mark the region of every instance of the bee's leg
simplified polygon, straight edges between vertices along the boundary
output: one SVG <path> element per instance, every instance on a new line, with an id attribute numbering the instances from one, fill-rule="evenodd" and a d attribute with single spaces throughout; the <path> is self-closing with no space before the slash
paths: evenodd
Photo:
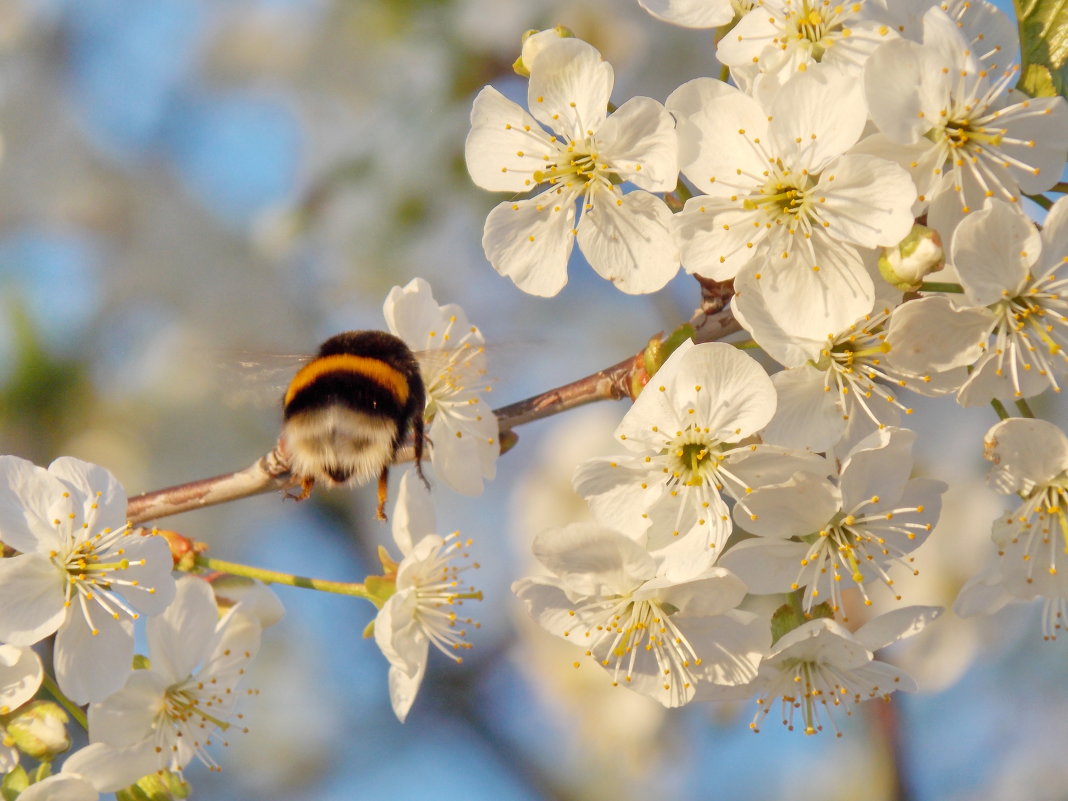
<path id="1" fill-rule="evenodd" d="M 414 459 L 417 474 L 429 491 L 430 485 L 422 470 L 421 460 L 423 458 L 425 443 L 430 442 L 429 438 L 425 433 L 424 426 L 425 424 L 422 415 L 416 415 L 413 421 L 412 428 L 412 434 L 414 450 Z"/>
<path id="2" fill-rule="evenodd" d="M 301 490 L 299 494 L 295 494 L 291 489 L 287 489 L 284 493 L 284 497 L 297 501 L 301 501 L 307 499 L 311 493 L 315 483 L 315 479 L 311 477 L 303 477 L 300 482 Z"/>
<path id="3" fill-rule="evenodd" d="M 378 479 L 377 492 L 377 498 L 376 519 L 383 521 L 388 520 L 384 510 L 387 499 L 389 466 L 384 465 Z"/>

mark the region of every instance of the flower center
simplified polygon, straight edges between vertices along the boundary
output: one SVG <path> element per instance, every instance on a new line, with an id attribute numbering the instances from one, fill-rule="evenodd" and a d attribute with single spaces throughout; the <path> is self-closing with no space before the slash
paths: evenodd
<path id="1" fill-rule="evenodd" d="M 814 182 L 810 179 L 799 182 L 790 180 L 788 176 L 779 176 L 765 184 L 759 196 L 744 200 L 743 207 L 748 210 L 764 209 L 770 218 L 777 220 L 780 224 L 795 225 L 797 220 L 806 216 L 809 206 L 807 199 L 807 190 Z"/>
<path id="2" fill-rule="evenodd" d="M 826 2 L 813 3 L 805 0 L 799 9 L 788 13 L 785 19 L 784 29 L 786 37 L 806 47 L 812 59 L 819 63 L 836 38 L 849 35 L 849 30 L 843 26 L 844 20 L 860 6 L 856 5 L 845 6 L 839 5 L 832 6 Z"/>
<path id="3" fill-rule="evenodd" d="M 662 680 L 662 688 L 670 693 L 675 705 L 681 704 L 696 680 L 690 668 L 702 665 L 702 661 L 686 637 L 671 620 L 671 615 L 677 610 L 669 604 L 651 600 L 634 601 L 627 597 L 618 597 L 604 603 L 604 623 L 599 626 L 587 653 L 593 656 L 605 667 L 611 670 L 614 684 L 633 682 L 635 672 L 650 674 L 648 669 L 636 671 L 637 661 L 651 655 L 656 663 L 656 673 Z"/>
<path id="4" fill-rule="evenodd" d="M 700 486 L 706 484 L 715 484 L 719 489 L 718 468 L 723 459 L 723 445 L 710 436 L 707 429 L 691 426 L 673 439 L 665 449 L 669 459 L 669 469 L 673 480 L 685 486 Z"/>
<path id="5" fill-rule="evenodd" d="M 125 615 L 135 620 L 140 616 L 118 592 L 123 587 L 137 587 L 148 592 L 155 592 L 152 588 L 142 587 L 138 581 L 124 578 L 122 572 L 133 566 L 144 566 L 145 559 L 131 561 L 126 556 L 121 542 L 124 537 L 133 536 L 129 523 L 117 530 L 106 528 L 97 533 L 90 533 L 98 504 L 92 503 L 87 510 L 86 520 L 78 526 L 74 526 L 75 514 L 71 511 L 65 520 L 54 518 L 53 523 L 67 543 L 63 550 L 50 552 L 50 561 L 66 575 L 65 604 L 68 608 L 77 601 L 91 635 L 100 633 L 92 618 L 92 610 L 97 607 L 110 617 L 117 619 Z M 70 502 L 70 493 L 63 492 L 64 501 Z"/>

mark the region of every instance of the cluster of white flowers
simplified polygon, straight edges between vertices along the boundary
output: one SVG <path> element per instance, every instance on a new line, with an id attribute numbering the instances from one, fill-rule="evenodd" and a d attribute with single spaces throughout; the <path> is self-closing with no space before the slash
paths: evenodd
<path id="1" fill-rule="evenodd" d="M 986 0 L 858 0 L 847 5 L 791 0 L 639 0 L 653 16 L 684 27 L 722 27 L 716 54 L 733 82 L 701 77 L 680 85 L 663 102 L 640 96 L 613 107 L 614 72 L 593 46 L 556 28 L 527 36 L 516 71 L 528 78 L 527 110 L 489 86 L 474 99 L 465 160 L 476 185 L 512 195 L 488 212 L 482 243 L 490 264 L 525 292 L 548 297 L 562 291 L 574 242 L 594 270 L 626 293 L 658 292 L 680 271 L 733 286 L 730 311 L 752 341 L 732 344 L 676 338 L 614 431 L 620 453 L 579 463 L 571 481 L 593 519 L 543 530 L 532 547 L 543 572 L 517 580 L 511 589 L 540 627 L 575 645 L 617 684 L 674 708 L 695 701 L 755 699 L 754 731 L 778 702 L 782 724 L 812 734 L 841 726 L 856 704 L 917 685 L 876 652 L 925 628 L 942 610 L 925 604 L 876 609 L 878 594 L 902 601 L 941 513 L 944 482 L 915 476 L 907 390 L 968 406 L 991 403 L 1004 419 L 986 433 L 991 486 L 1023 502 L 992 525 L 999 561 L 960 590 L 956 614 L 993 613 L 1012 601 L 1044 600 L 1044 636 L 1054 639 L 1067 615 L 1068 437 L 1054 424 L 1032 418 L 1025 399 L 1060 390 L 1068 371 L 1068 198 L 1050 204 L 1041 229 L 1023 211 L 1022 197 L 1054 188 L 1068 156 L 1068 106 L 1062 97 L 1027 98 L 1013 88 L 1020 58 L 1012 24 Z M 61 712 L 29 710 L 42 684 L 74 714 L 85 705 L 89 744 L 66 758 L 58 771 L 4 781 L 25 799 L 94 799 L 144 778 L 178 781 L 193 758 L 216 768 L 210 749 L 234 724 L 245 670 L 282 606 L 262 584 L 235 597 L 201 575 L 180 576 L 166 538 L 126 524 L 127 496 L 108 470 L 69 457 L 45 469 L 13 456 L 0 456 L 0 773 L 16 777 L 22 753 L 48 765 L 70 746 Z M 409 470 L 400 481 L 391 529 L 400 560 L 379 549 L 382 572 L 353 587 L 378 610 L 367 630 L 389 662 L 389 696 L 397 718 L 407 718 L 426 671 L 431 645 L 458 662 L 475 622 L 460 610 L 482 593 L 462 580 L 469 541 L 439 533 L 427 490 Z M 438 305 L 425 279 L 391 290 L 383 308 L 386 324 L 417 354 L 428 400 L 423 414 L 434 477 L 463 495 L 479 495 L 496 473 L 500 423 L 487 405 L 483 336 L 456 304 Z M 736 345 L 759 348 L 783 368 L 772 374 Z M 54 637 L 51 671 L 32 648 Z M 142 616 L 147 654 L 135 654 L 135 624 Z M 19 738 L 36 725 L 33 749 Z"/>
<path id="2" fill-rule="evenodd" d="M 69 457 L 58 459 L 46 470 L 11 455 L 0 457 L 0 540 L 15 553 L 0 561 L 0 649 L 3 713 L 15 711 L 34 695 L 45 677 L 41 661 L 29 647 L 54 634 L 54 676 L 58 693 L 77 704 L 89 703 L 89 746 L 68 757 L 60 771 L 25 790 L 24 798 L 95 797 L 160 771 L 180 772 L 194 756 L 214 766 L 207 749 L 215 735 L 230 727 L 238 697 L 237 688 L 246 664 L 258 650 L 260 630 L 281 617 L 281 608 L 266 589 L 232 606 L 221 615 L 211 587 L 200 577 L 188 576 L 174 580 L 171 550 L 165 537 L 126 525 L 127 494 L 112 474 L 103 468 Z M 134 622 L 145 616 L 149 658 L 134 670 Z M 56 736 L 54 749 L 45 744 L 23 749 L 37 758 L 50 760 L 70 746 L 68 738 Z M 9 736 L 0 757 L 5 774 L 17 767 L 19 737 Z"/>
<path id="3" fill-rule="evenodd" d="M 543 628 L 582 647 L 616 682 L 673 707 L 697 699 L 756 696 L 764 712 L 779 697 L 789 728 L 798 709 L 809 734 L 835 723 L 835 708 L 915 686 L 906 674 L 874 658 L 875 650 L 922 629 L 940 610 L 920 605 L 874 614 L 870 585 L 881 583 L 900 601 L 920 548 L 939 521 L 944 482 L 912 477 L 914 432 L 901 427 L 913 411 L 903 390 L 973 405 L 1018 401 L 1061 386 L 1067 371 L 1068 199 L 1053 203 L 1041 231 L 1026 215 L 1020 199 L 1055 187 L 1068 154 L 1068 106 L 1062 97 L 1026 97 L 1014 89 L 1020 52 L 1011 20 L 987 2 L 861 0 L 844 5 L 793 0 L 639 0 L 653 16 L 684 27 L 719 27 L 717 54 L 732 82 L 700 77 L 681 85 L 661 103 L 643 96 L 610 106 L 613 71 L 593 46 L 558 28 L 528 35 L 516 72 L 528 76 L 527 111 L 488 86 L 475 99 L 465 157 L 471 178 L 485 190 L 514 193 L 489 213 L 482 242 L 490 264 L 528 294 L 554 295 L 564 286 L 573 239 L 595 271 L 629 293 L 656 292 L 681 269 L 706 281 L 733 282 L 731 310 L 754 344 L 785 368 L 771 375 L 731 344 L 685 342 L 658 368 L 616 429 L 623 453 L 580 463 L 572 481 L 596 521 L 547 530 L 535 540 L 534 555 L 549 573 L 516 581 L 512 589 Z M 1022 419 L 1003 422 L 987 435 L 998 488 L 1024 496 L 1025 506 L 995 526 L 995 541 L 1008 560 L 964 589 L 958 612 L 994 611 L 1010 599 L 1047 598 L 1046 634 L 1063 626 L 1068 598 L 1055 562 L 1067 543 L 1062 495 L 1068 486 L 1068 439 L 1051 424 Z M 775 593 L 788 599 L 773 621 L 753 614 L 747 597 Z"/>
<path id="4" fill-rule="evenodd" d="M 31 647 L 54 634 L 54 690 L 72 704 L 88 705 L 87 726 L 90 745 L 69 756 L 58 771 L 25 787 L 24 798 L 93 798 L 138 782 L 181 781 L 182 770 L 195 758 L 213 769 L 218 767 L 209 749 L 232 726 L 247 664 L 258 651 L 262 629 L 282 617 L 281 603 L 263 584 L 236 587 L 190 575 L 175 579 L 171 547 L 166 537 L 126 524 L 127 495 L 115 477 L 103 468 L 68 457 L 58 459 L 46 470 L 14 456 L 0 456 L 0 541 L 10 551 L 0 564 L 0 715 L 11 715 L 33 699 L 46 675 L 40 659 Z M 460 586 L 455 559 L 469 543 L 436 535 L 429 494 L 408 472 L 401 478 L 392 532 L 403 557 L 398 564 L 382 551 L 383 575 L 369 577 L 361 593 L 380 610 L 368 630 L 390 663 L 389 691 L 397 717 L 404 721 L 424 675 L 430 643 L 458 661 L 471 620 L 459 617 L 455 608 L 482 595 L 474 587 Z M 390 292 L 383 311 L 390 330 L 417 353 L 427 396 L 425 416 L 435 476 L 457 491 L 474 496 L 494 474 L 498 451 L 496 418 L 482 397 L 486 382 L 482 335 L 457 305 L 438 306 L 427 281 L 417 279 Z M 50 719 L 61 732 L 50 751 L 24 747 L 19 737 L 7 732 L 0 750 L 0 773 L 19 769 L 20 752 L 48 761 L 71 746 L 60 711 Z M 135 657 L 134 622 L 144 616 L 148 654 Z"/>

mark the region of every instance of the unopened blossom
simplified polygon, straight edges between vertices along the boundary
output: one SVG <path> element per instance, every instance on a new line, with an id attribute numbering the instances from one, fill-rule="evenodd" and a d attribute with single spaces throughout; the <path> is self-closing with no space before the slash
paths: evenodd
<path id="1" fill-rule="evenodd" d="M 1017 207 L 998 200 L 988 201 L 987 207 L 968 216 L 959 225 L 949 254 L 964 292 L 949 299 L 926 298 L 903 305 L 901 323 L 892 333 L 896 360 L 911 367 L 934 363 L 972 368 L 957 397 L 964 406 L 983 405 L 995 398 L 1011 400 L 1034 396 L 1048 389 L 1058 392 L 1068 371 L 1068 271 L 1068 201 L 1062 198 L 1052 207 L 1041 232 Z"/>
<path id="2" fill-rule="evenodd" d="M 746 594 L 745 584 L 725 569 L 713 566 L 687 580 L 677 581 L 657 574 L 657 562 L 638 541 L 597 524 L 575 524 L 541 533 L 533 544 L 534 555 L 553 575 L 520 579 L 511 587 L 538 624 L 550 632 L 577 645 L 610 675 L 612 683 L 649 696 L 669 708 L 697 700 L 736 697 L 737 689 L 752 681 L 768 638 L 767 622 L 754 614 L 736 609 Z"/>
<path id="3" fill-rule="evenodd" d="M 835 613 L 842 609 L 842 588 L 855 587 L 870 606 L 866 585 L 880 581 L 901 597 L 889 570 L 896 565 L 914 572 L 912 552 L 926 541 L 941 513 L 941 497 L 948 485 L 932 478 L 909 478 L 913 467 L 911 452 L 915 434 L 909 429 L 888 428 L 872 433 L 846 455 L 836 482 L 810 473 L 798 473 L 782 483 L 756 489 L 746 500 L 746 509 L 735 507 L 737 525 L 758 536 L 738 543 L 724 554 L 719 563 L 736 572 L 755 594 L 773 593 L 804 589 L 803 606 L 806 612 L 826 599 Z"/>
<path id="4" fill-rule="evenodd" d="M 879 45 L 897 36 L 896 31 L 878 19 L 869 7 L 875 5 L 875 12 L 882 9 L 868 0 L 853 0 L 847 3 L 829 2 L 825 0 L 762 0 L 720 39 L 716 54 L 719 61 L 729 67 L 739 85 L 758 96 L 766 97 L 778 90 L 792 75 L 824 65 L 839 70 L 855 79 L 861 75 L 865 62 Z"/>
<path id="5" fill-rule="evenodd" d="M 210 585 L 199 577 L 187 576 L 178 580 L 175 600 L 164 613 L 147 622 L 149 668 L 133 670 L 122 689 L 89 708 L 89 741 L 127 750 L 139 761 L 145 753 L 153 755 L 155 769 L 181 771 L 195 757 L 210 768 L 218 767 L 208 748 L 232 726 L 240 693 L 237 689 L 260 645 L 261 626 L 257 617 L 237 605 L 220 616 Z"/>
<path id="6" fill-rule="evenodd" d="M 670 227 L 671 214 L 664 201 L 652 193 L 675 189 L 678 173 L 675 121 L 660 103 L 648 97 L 632 97 L 608 117 L 607 108 L 613 84 L 613 71 L 595 48 L 580 39 L 564 38 L 545 44 L 531 66 L 528 93 L 529 113 L 491 87 L 485 87 L 474 100 L 466 149 L 466 163 L 473 181 L 484 190 L 512 193 L 538 192 L 533 197 L 504 201 L 491 211 L 484 226 L 483 247 L 490 264 L 524 291 L 539 296 L 555 296 L 567 282 L 566 265 L 575 240 L 593 269 L 626 293 L 650 293 L 663 287 L 676 273 L 680 262 Z M 624 193 L 621 182 L 631 183 L 638 188 Z"/>
<path id="7" fill-rule="evenodd" d="M 805 464 L 770 447 L 740 443 L 763 427 L 774 414 L 776 399 L 771 381 L 758 362 L 732 346 L 721 343 L 694 344 L 688 339 L 669 357 L 635 401 L 614 433 L 627 453 L 588 460 L 575 470 L 574 485 L 601 523 L 636 537 L 647 535 L 647 547 L 662 563 L 666 574 L 676 578 L 701 572 L 715 562 L 733 528 L 722 492 L 741 497 L 757 482 L 783 480 Z"/>
<path id="8" fill-rule="evenodd" d="M 678 116 L 682 171 L 700 194 L 690 199 L 675 221 L 685 270 L 722 282 L 738 275 L 749 277 L 780 326 L 793 334 L 820 338 L 830 330 L 840 330 L 873 308 L 876 291 L 860 251 L 898 243 L 911 230 L 915 189 L 906 171 L 883 158 L 846 152 L 857 142 L 867 121 L 867 109 L 858 79 L 832 70 L 800 73 L 766 106 L 738 90 L 713 79 L 699 78 L 682 85 L 667 99 L 668 107 Z"/>
<path id="9" fill-rule="evenodd" d="M 996 566 L 973 579 L 963 588 L 955 606 L 959 614 L 993 613 L 1011 601 L 1024 601 L 1039 597 L 1044 600 L 1043 633 L 1048 638 L 1054 638 L 1057 631 L 1065 627 L 1068 610 L 1068 437 L 1054 424 L 1038 419 L 1010 418 L 993 425 L 984 438 L 985 457 L 994 464 L 988 477 L 990 485 L 1002 493 L 1014 493 L 1022 499 L 1021 504 L 995 521 L 992 534 L 1001 560 Z"/>
<path id="10" fill-rule="evenodd" d="M 430 496 L 408 470 L 401 480 L 393 516 L 393 537 L 403 556 L 399 564 L 384 558 L 384 566 L 390 567 L 395 590 L 382 605 L 374 622 L 374 640 L 390 663 L 389 692 L 394 711 L 401 723 L 406 719 L 424 676 L 431 645 L 456 662 L 462 662 L 461 652 L 472 647 L 466 640 L 469 626 L 477 628 L 478 624 L 458 612 L 465 600 L 481 600 L 482 594 L 473 587 L 461 584 L 460 574 L 472 565 L 456 564 L 471 542 L 460 540 L 458 531 L 443 537 L 437 533 Z"/>
<path id="11" fill-rule="evenodd" d="M 141 616 L 161 613 L 175 596 L 171 554 L 165 539 L 131 529 L 126 522 L 126 493 L 115 477 L 103 468 L 67 456 L 55 460 L 46 470 L 15 456 L 0 456 L 0 540 L 20 554 L 0 561 L 0 640 L 16 645 L 31 645 L 56 632 L 54 662 L 57 684 L 68 697 L 80 703 L 101 699 L 123 685 L 133 657 L 133 621 Z"/>
<path id="12" fill-rule="evenodd" d="M 830 618 L 815 618 L 781 636 L 761 664 L 758 677 L 753 686 L 759 708 L 749 728 L 759 732 L 761 723 L 776 708 L 783 725 L 791 731 L 798 727 L 806 734 L 816 734 L 828 726 L 840 737 L 843 718 L 852 715 L 855 705 L 870 699 L 887 699 L 893 691 L 916 691 L 915 681 L 899 668 L 875 658 L 875 651 L 920 631 L 941 613 L 940 607 L 911 606 L 876 617 L 853 632 Z"/>
<path id="13" fill-rule="evenodd" d="M 496 461 L 500 451 L 497 419 L 482 396 L 489 391 L 483 336 L 477 327 L 470 324 L 464 310 L 455 304 L 437 305 L 428 282 L 417 277 L 404 287 L 394 287 L 385 300 L 384 315 L 390 332 L 402 339 L 419 357 L 420 370 L 426 391 L 427 405 L 424 414 L 435 475 L 455 490 L 467 495 L 481 495 L 484 480 L 491 480 L 496 474 Z"/>
<path id="14" fill-rule="evenodd" d="M 0 715 L 7 715 L 25 704 L 35 695 L 43 680 L 44 672 L 40 659 L 31 648 L 0 643 Z M 18 764 L 19 758 L 17 749 L 5 738 L 0 744 L 0 774 L 6 774 Z M 0 725 L 0 732 L 4 731 Z"/>
<path id="15" fill-rule="evenodd" d="M 865 85 L 871 116 L 882 133 L 861 144 L 863 151 L 898 160 L 910 170 L 919 194 L 916 213 L 927 207 L 928 225 L 938 231 L 948 246 L 958 222 L 966 215 L 981 208 L 988 197 L 1018 204 L 1022 193 L 1038 193 L 1050 188 L 1059 178 L 1068 148 L 1068 105 L 1062 97 L 1026 98 L 1010 90 L 1018 79 L 1018 67 L 1012 65 L 991 74 L 954 23 L 940 8 L 931 8 L 923 18 L 923 45 L 902 39 L 885 44 L 873 54 L 865 69 Z"/>

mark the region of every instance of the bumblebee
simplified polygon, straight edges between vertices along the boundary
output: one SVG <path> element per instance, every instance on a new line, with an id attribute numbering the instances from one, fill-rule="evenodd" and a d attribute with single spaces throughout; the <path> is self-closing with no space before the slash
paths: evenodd
<path id="1" fill-rule="evenodd" d="M 416 469 L 425 484 L 421 463 L 426 440 L 423 415 L 426 403 L 426 392 L 416 356 L 400 338 L 380 330 L 349 331 L 330 338 L 321 345 L 317 354 L 294 375 L 284 395 L 281 446 L 288 457 L 292 474 L 300 480 L 302 491 L 297 499 L 307 498 L 317 480 L 329 487 L 362 485 L 378 475 L 377 518 L 384 521 L 389 466 L 411 431 Z"/>

